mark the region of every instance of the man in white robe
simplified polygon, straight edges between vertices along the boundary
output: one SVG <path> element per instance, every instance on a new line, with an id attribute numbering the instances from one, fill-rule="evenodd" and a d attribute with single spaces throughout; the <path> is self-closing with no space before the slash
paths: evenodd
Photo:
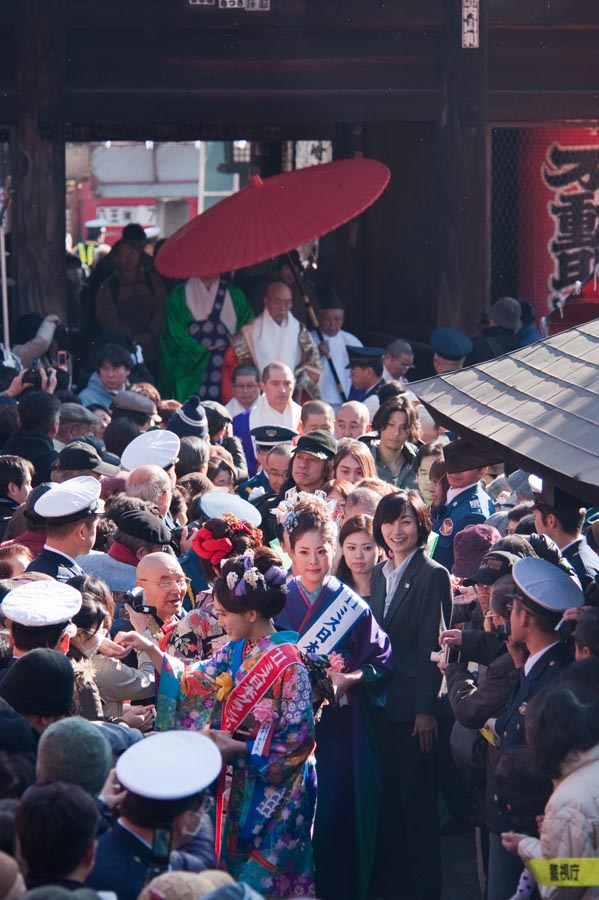
<path id="1" fill-rule="evenodd" d="M 331 360 L 335 368 L 346 399 L 349 395 L 351 383 L 347 367 L 349 360 L 347 346 L 363 346 L 356 336 L 343 330 L 344 318 L 344 310 L 333 292 L 329 299 L 330 306 L 321 308 L 318 314 L 320 329 L 325 340 L 320 343 L 316 331 L 311 332 L 311 336 L 316 345 L 322 357 L 322 375 L 319 383 L 320 393 L 320 399 L 331 405 L 335 413 L 343 401 L 333 375 L 327 359 Z M 321 299 L 321 303 L 326 302 Z"/>
<path id="2" fill-rule="evenodd" d="M 320 356 L 306 328 L 290 313 L 293 300 L 291 289 L 283 282 L 274 279 L 266 285 L 264 299 L 264 311 L 253 321 L 243 327 L 233 337 L 225 358 L 225 371 L 223 381 L 223 396 L 231 391 L 230 382 L 233 369 L 242 362 L 253 362 L 261 373 L 274 360 L 282 362 L 293 371 L 298 388 L 307 393 L 310 398 L 317 398 L 321 367 Z"/>

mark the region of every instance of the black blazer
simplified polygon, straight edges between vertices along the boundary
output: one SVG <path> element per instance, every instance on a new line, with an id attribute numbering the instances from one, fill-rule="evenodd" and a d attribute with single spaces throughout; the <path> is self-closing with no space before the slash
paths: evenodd
<path id="1" fill-rule="evenodd" d="M 384 563 L 377 564 L 372 573 L 370 605 L 377 622 L 389 635 L 392 647 L 393 675 L 387 689 L 386 711 L 390 719 L 397 722 L 412 722 L 418 713 L 434 714 L 436 700 L 441 682 L 441 674 L 436 664 L 430 661 L 430 653 L 439 648 L 438 637 L 444 626 L 442 609 L 445 603 L 451 607 L 452 593 L 449 573 L 444 567 L 430 559 L 423 550 L 417 550 L 406 569 L 385 616 L 386 581 L 383 572 Z"/>
<path id="2" fill-rule="evenodd" d="M 40 572 L 48 575 L 60 582 L 66 582 L 75 576 L 85 574 L 83 569 L 76 563 L 73 563 L 70 559 L 59 552 L 47 548 L 43 548 L 39 555 L 32 560 L 26 571 Z"/>

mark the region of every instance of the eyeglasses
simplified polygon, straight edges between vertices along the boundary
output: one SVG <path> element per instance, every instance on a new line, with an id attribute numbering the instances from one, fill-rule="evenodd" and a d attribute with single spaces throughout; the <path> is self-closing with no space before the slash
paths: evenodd
<path id="1" fill-rule="evenodd" d="M 158 585 L 160 587 L 165 590 L 169 590 L 174 587 L 178 587 L 186 589 L 191 583 L 191 578 L 186 576 L 182 576 L 177 578 L 166 580 L 157 581 L 148 579 L 138 579 L 139 581 Z"/>

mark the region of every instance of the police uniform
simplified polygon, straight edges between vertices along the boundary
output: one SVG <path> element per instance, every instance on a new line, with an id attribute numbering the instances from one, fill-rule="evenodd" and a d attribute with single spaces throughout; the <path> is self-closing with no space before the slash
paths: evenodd
<path id="1" fill-rule="evenodd" d="M 53 484 L 36 502 L 34 506 L 35 513 L 43 518 L 49 524 L 60 525 L 74 523 L 103 512 L 103 504 L 100 499 L 101 485 L 96 478 L 85 476 L 67 480 L 60 484 Z M 40 572 L 48 575 L 60 582 L 65 582 L 76 576 L 86 574 L 74 559 L 66 555 L 46 542 L 40 554 L 32 560 L 26 571 Z"/>
<path id="2" fill-rule="evenodd" d="M 128 748 L 119 758 L 116 764 L 116 779 L 131 794 L 165 804 L 165 822 L 160 823 L 168 828 L 172 824 L 166 812 L 171 802 L 200 794 L 217 778 L 222 765 L 222 757 L 214 742 L 204 735 L 192 732 L 170 731 L 152 736 L 151 740 L 141 741 Z M 128 828 L 121 820 L 99 838 L 95 863 L 84 884 L 99 891 L 112 891 L 118 894 L 119 900 L 136 900 L 148 878 L 161 871 L 152 869 L 152 849 Z M 202 860 L 206 868 L 214 868 L 213 833 L 206 820 L 204 831 L 210 834 L 209 852 Z M 174 853 L 169 857 L 173 868 L 183 868 Z M 193 839 L 195 847 L 198 836 Z M 161 870 L 166 871 L 167 863 Z"/>
<path id="3" fill-rule="evenodd" d="M 273 425 L 274 426 L 261 426 L 251 429 L 250 434 L 254 441 L 257 450 L 268 452 L 275 446 L 285 443 L 290 443 L 299 434 L 295 430 Z M 237 493 L 244 499 L 248 500 L 253 490 L 257 488 L 264 488 L 260 494 L 255 494 L 256 498 L 273 493 L 265 472 L 262 468 L 256 475 L 240 484 L 237 489 Z"/>
<path id="4" fill-rule="evenodd" d="M 21 585 L 8 592 L 0 605 L 0 612 L 7 621 L 18 624 L 30 631 L 33 638 L 37 629 L 53 626 L 63 626 L 63 632 L 73 637 L 77 630 L 70 620 L 80 611 L 82 603 L 81 593 L 71 586 L 57 582 L 33 581 Z M 13 657 L 7 667 L 0 672 L 0 681 L 17 658 Z"/>
<path id="5" fill-rule="evenodd" d="M 462 330 L 449 326 L 444 326 L 434 330 L 429 337 L 429 342 L 435 354 L 439 357 L 457 364 L 472 352 L 473 348 L 473 344 L 470 338 Z M 456 365 L 456 370 L 462 367 Z"/>
<path id="6" fill-rule="evenodd" d="M 160 429 L 154 429 L 142 433 L 127 445 L 121 457 L 121 467 L 129 472 L 141 466 L 148 465 L 156 465 L 168 471 L 175 465 L 178 460 L 180 445 L 180 439 L 178 435 L 168 430 Z M 172 517 L 171 513 L 167 510 L 164 519 L 165 524 L 171 531 L 177 528 L 177 524 Z M 178 547 L 172 543 L 171 548 L 178 554 Z"/>
<path id="7" fill-rule="evenodd" d="M 554 620 L 556 626 L 567 608 L 583 606 L 584 598 L 582 590 L 567 573 L 546 560 L 530 557 L 519 560 L 513 565 L 512 574 L 519 592 L 516 598 L 523 607 Z M 526 665 L 520 681 L 509 700 L 505 712 L 496 720 L 495 731 L 501 742 L 501 751 L 525 742 L 525 716 L 527 706 L 531 699 L 550 684 L 573 660 L 573 653 L 569 646 L 563 643 L 556 631 L 556 644 L 547 648 L 526 672 Z"/>

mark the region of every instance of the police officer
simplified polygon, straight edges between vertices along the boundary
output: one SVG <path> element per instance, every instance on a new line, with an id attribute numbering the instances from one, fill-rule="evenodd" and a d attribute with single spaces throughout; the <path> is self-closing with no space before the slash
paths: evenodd
<path id="1" fill-rule="evenodd" d="M 436 329 L 429 335 L 429 342 L 433 350 L 433 367 L 437 375 L 445 374 L 459 370 L 463 367 L 466 356 L 472 352 L 473 346 L 471 339 L 462 331 L 453 327 L 445 326 Z"/>
<path id="2" fill-rule="evenodd" d="M 453 542 L 456 534 L 468 525 L 484 523 L 494 511 L 493 503 L 479 481 L 486 474 L 491 458 L 482 453 L 476 445 L 464 438 L 447 443 L 443 449 L 449 486 L 446 504 L 438 514 L 433 523 L 433 531 L 439 535 L 431 558 L 451 570 L 454 560 Z"/>
<path id="3" fill-rule="evenodd" d="M 292 442 L 298 435 L 298 431 L 280 426 L 259 426 L 250 430 L 255 446 L 256 459 L 260 468 L 256 475 L 240 484 L 237 489 L 237 493 L 244 499 L 250 499 L 250 495 L 256 488 L 263 488 L 262 494 L 270 494 L 272 490 L 264 468 L 267 455 L 272 448 L 280 444 Z M 252 501 L 260 495 L 256 494 L 252 497 Z"/>
<path id="4" fill-rule="evenodd" d="M 376 347 L 361 347 L 347 346 L 349 361 L 347 367 L 350 371 L 351 388 L 348 400 L 359 400 L 368 408 L 371 420 L 379 405 L 378 391 L 386 383 L 383 376 L 384 368 L 383 358 L 386 352 L 384 348 Z"/>
<path id="5" fill-rule="evenodd" d="M 34 511 L 47 522 L 47 537 L 42 551 L 28 566 L 27 571 L 42 572 L 64 583 L 76 575 L 84 575 L 83 569 L 76 563 L 76 557 L 89 553 L 95 542 L 98 516 L 103 513 L 103 504 L 100 499 L 101 485 L 98 479 L 88 476 L 80 476 L 59 484 L 55 484 L 35 502 Z"/>

